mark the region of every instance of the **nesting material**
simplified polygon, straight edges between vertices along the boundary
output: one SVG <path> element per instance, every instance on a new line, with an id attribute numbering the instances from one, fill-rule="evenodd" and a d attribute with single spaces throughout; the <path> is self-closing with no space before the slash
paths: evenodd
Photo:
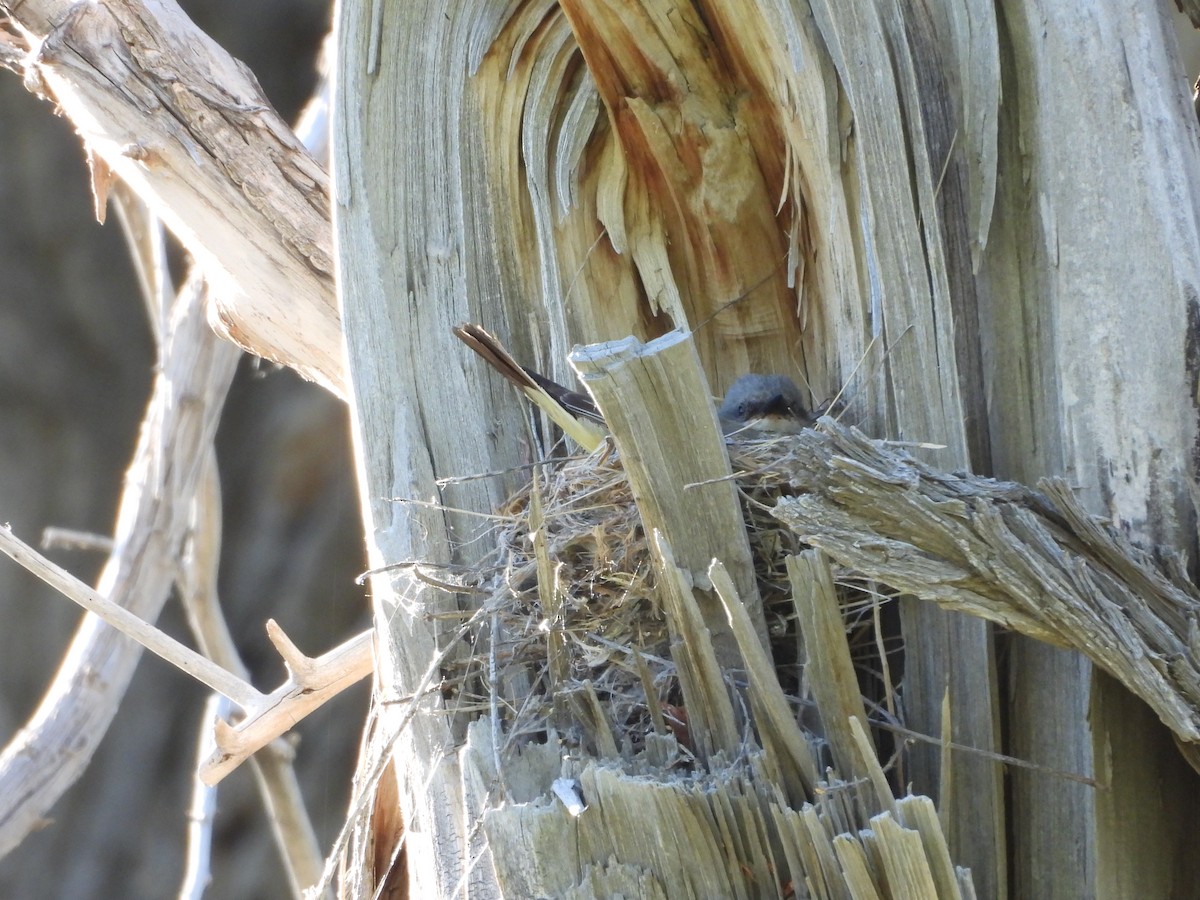
<path id="1" fill-rule="evenodd" d="M 509 743 L 554 729 L 563 739 L 580 742 L 588 752 L 601 752 L 605 744 L 627 757 L 642 747 L 649 732 L 671 732 L 688 747 L 687 723 L 676 683 L 668 627 L 659 602 L 648 541 L 619 458 L 608 449 L 539 468 L 533 482 L 506 503 L 497 537 L 501 562 L 484 585 L 485 609 L 479 620 L 494 630 L 492 684 L 502 699 L 500 714 Z M 772 642 L 785 686 L 798 687 L 795 624 L 785 559 L 802 545 L 769 511 L 789 490 L 782 463 L 795 449 L 790 438 L 730 444 L 735 481 L 739 487 Z"/>
<path id="2" fill-rule="evenodd" d="M 687 666 L 695 648 L 672 647 L 673 633 L 662 609 L 651 548 L 619 459 L 604 451 L 539 469 L 531 485 L 507 502 L 496 536 L 501 565 L 480 586 L 486 598 L 477 620 L 492 633 L 480 635 L 479 652 L 459 681 L 465 691 L 478 684 L 477 705 L 491 711 L 491 726 L 472 727 L 465 754 L 469 784 L 498 796 L 480 808 L 499 879 L 516 895 L 563 896 L 570 879 L 530 890 L 520 861 L 549 846 L 578 857 L 578 864 L 613 858 L 673 885 L 701 865 L 704 884 L 775 884 L 781 896 L 799 895 L 798 885 L 829 884 L 837 897 L 852 877 L 876 891 L 903 883 L 902 872 L 921 873 L 912 895 L 960 897 L 970 875 L 953 867 L 940 830 L 916 831 L 894 799 L 862 721 L 864 704 L 833 701 L 832 718 L 856 715 L 845 734 L 832 729 L 826 753 L 799 664 L 804 656 L 798 621 L 813 621 L 814 598 L 791 601 L 807 591 L 801 570 L 823 571 L 828 587 L 829 567 L 771 513 L 793 491 L 800 444 L 793 438 L 731 443 L 729 450 L 770 637 L 774 672 L 764 653 L 744 670 L 722 670 L 736 717 L 734 738 L 706 751 L 700 704 L 688 703 L 677 666 Z M 536 804 L 499 802 L 500 796 L 529 799 L 564 777 L 577 786 L 583 808 L 563 813 Z M 680 868 L 678 854 L 660 855 L 642 836 L 657 829 L 688 835 L 690 841 L 715 851 Z M 880 841 L 890 840 L 895 831 L 909 864 L 888 868 Z M 869 679 L 869 665 L 855 673 L 842 664 L 840 680 L 853 696 Z M 824 642 L 836 643 L 844 624 L 830 599 Z M 734 823 L 751 824 L 754 837 L 743 845 L 723 839 Z M 834 682 L 838 660 L 814 658 L 813 672 Z M 709 574 L 722 597 L 733 597 L 731 580 L 716 566 Z M 839 586 L 845 607 L 857 611 L 866 593 Z M 599 837 L 594 830 L 614 818 L 628 825 L 616 834 Z M 743 614 L 740 640 L 759 646 Z M 870 650 L 880 645 L 869 631 L 853 628 Z M 825 767 L 832 764 L 851 777 L 843 781 Z M 663 571 L 679 582 L 668 556 Z M 868 704 L 877 718 L 888 704 Z M 844 645 L 843 662 L 855 653 Z"/>
<path id="3" fill-rule="evenodd" d="M 895 637 L 878 634 L 878 599 L 903 591 L 1082 652 L 1148 702 L 1180 739 L 1185 755 L 1200 769 L 1200 595 L 1176 556 L 1137 548 L 1109 523 L 1087 515 L 1061 483 L 1046 480 L 1037 489 L 961 473 L 943 473 L 898 449 L 827 420 L 798 436 L 730 444 L 730 456 L 743 507 L 779 681 L 803 721 L 810 704 L 799 663 L 803 653 L 785 562 L 810 544 L 832 557 L 851 650 L 873 720 L 896 709 L 885 662 L 898 648 Z M 659 606 L 647 540 L 618 458 L 603 451 L 541 469 L 533 484 L 510 500 L 498 535 L 502 564 L 484 585 L 486 621 L 495 629 L 490 676 L 479 700 L 492 705 L 510 742 L 551 729 L 591 753 L 632 755 L 651 731 L 671 731 L 688 748 L 686 712 L 680 706 L 667 624 Z"/>
<path id="4" fill-rule="evenodd" d="M 846 896 L 851 879 L 864 894 L 954 897 L 970 896 L 970 874 L 954 867 L 928 797 L 895 799 L 863 722 L 858 690 L 873 683 L 868 654 L 882 643 L 857 625 L 858 646 L 846 646 L 843 619 L 832 594 L 807 584 L 802 569 L 829 575 L 828 559 L 803 545 L 771 512 L 791 492 L 798 445 L 793 437 L 733 443 L 728 447 L 770 637 L 773 668 L 723 566 L 711 566 L 708 575 L 733 617 L 745 668 L 697 667 L 697 647 L 672 645 L 682 632 L 679 615 L 699 623 L 684 573 L 659 546 L 657 565 L 619 459 L 603 452 L 542 468 L 530 486 L 508 501 L 497 536 L 502 563 L 486 580 L 484 606 L 476 620 L 491 631 L 489 660 L 480 651 L 460 683 L 482 685 L 476 702 L 492 712 L 469 729 L 464 767 L 500 882 L 513 896 L 568 896 L 578 871 L 603 880 L 602 894 L 622 893 L 626 870 L 635 874 L 642 894 L 648 882 L 674 887 L 693 880 L 716 896 L 733 896 L 743 884 L 764 896 Z M 813 674 L 846 685 L 855 702 L 822 711 L 849 727 L 825 740 L 800 665 L 805 655 L 798 623 L 822 603 L 830 620 L 821 640 L 842 645 L 841 659 L 813 659 Z M 545 805 L 551 784 L 565 781 L 577 792 L 579 803 Z M 869 594 L 839 585 L 843 607 L 858 617 Z M 522 862 L 531 856 L 554 857 L 561 864 L 539 870 L 536 886 Z M 718 740 L 701 724 L 714 697 L 725 739 Z M 676 621 L 669 623 L 660 602 L 672 592 Z M 645 839 L 655 833 L 680 836 L 681 844 Z M 886 714 L 886 702 L 867 703 L 875 718 Z M 730 833 L 746 833 L 747 841 L 729 841 Z M 928 807 L 923 827 L 914 811 Z M 857 672 L 847 662 L 858 651 Z"/>

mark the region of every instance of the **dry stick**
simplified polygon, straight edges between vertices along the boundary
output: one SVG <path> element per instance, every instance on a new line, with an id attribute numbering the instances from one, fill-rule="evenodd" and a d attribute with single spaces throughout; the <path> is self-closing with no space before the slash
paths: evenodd
<path id="1" fill-rule="evenodd" d="M 922 742 L 941 749 L 963 753 L 1010 767 L 1019 768 L 1051 778 L 1056 778 L 1070 781 L 1100 790 L 1110 790 L 1110 786 L 1090 777 L 1062 769 L 1037 764 L 1024 759 L 981 749 L 960 742 L 948 741 L 942 737 L 935 737 L 911 730 L 876 717 L 868 720 L 872 727 L 891 732 L 907 740 Z"/>
<path id="2" fill-rule="evenodd" d="M 38 50 L 37 56 L 4 57 L 30 76 L 29 84 L 48 86 L 93 150 L 107 155 L 113 167 L 128 174 L 192 249 L 227 276 L 225 296 L 242 299 L 248 286 L 253 299 L 287 305 L 289 314 L 264 318 L 270 322 L 308 322 L 294 331 L 319 360 L 312 372 L 330 384 L 341 385 L 340 349 L 326 266 L 308 264 L 328 257 L 328 215 L 322 211 L 325 177 L 296 147 L 294 139 L 266 106 L 248 99 L 258 91 L 246 74 L 171 5 L 153 8 L 160 21 L 134 2 L 86 8 L 51 0 L 34 0 L 9 11 L 14 24 Z M 194 296 L 159 333 L 176 335 L 176 346 L 159 362 L 162 370 L 122 500 L 114 551 L 104 572 L 104 591 L 149 618 L 156 614 L 167 594 L 183 529 L 179 525 L 195 474 L 197 451 L 207 446 L 236 358 L 230 349 L 215 346 Z M 0 855 L 19 842 L 82 771 L 110 720 L 136 662 L 137 650 L 89 617 L 76 637 L 69 658 L 34 717 L 0 758 Z M 137 90 L 114 91 L 112 86 L 134 83 L 162 79 L 168 88 L 154 94 L 161 100 L 216 102 L 238 120 L 239 140 L 215 142 L 222 152 L 247 154 L 196 173 L 198 154 L 188 113 L 159 106 L 156 117 L 136 105 Z M 142 71 L 144 27 L 163 27 L 168 37 L 153 52 L 153 73 Z M 292 208 L 276 201 L 280 190 L 302 198 L 295 217 L 264 218 L 263 211 Z M 277 245 L 299 251 L 300 264 L 264 265 L 262 259 L 273 259 Z M 265 144 L 280 150 L 268 165 L 246 174 Z M 230 227 L 237 239 L 204 246 L 200 243 Z M 278 241 L 272 228 L 296 226 L 292 240 Z M 113 21 L 134 11 L 130 29 L 112 29 Z M 315 309 L 325 324 L 314 328 L 302 312 Z M 224 117 L 204 111 L 199 116 L 220 127 Z M 317 288 L 296 290 L 292 275 Z M 238 329 L 242 340 L 253 340 L 253 327 Z M 193 72 L 202 70 L 209 81 L 199 88 Z M 291 350 L 278 347 L 267 355 L 288 358 Z M 205 60 L 189 71 L 183 60 Z M 213 221 L 203 221 L 206 209 L 217 213 Z M 163 48 L 187 49 L 174 57 Z M 253 243 L 262 254 L 244 252 Z"/>
<path id="3" fill-rule="evenodd" d="M 297 649 L 273 620 L 266 622 L 269 638 L 284 660 L 290 676 L 283 685 L 270 694 L 261 697 L 247 712 L 247 717 L 235 727 L 221 720 L 216 723 L 217 750 L 201 769 L 200 776 L 206 783 L 215 784 L 235 769 L 250 756 L 287 731 L 334 696 L 373 672 L 373 630 L 365 631 L 317 658 L 308 658 Z"/>
<path id="4" fill-rule="evenodd" d="M 290 675 L 283 685 L 269 695 L 263 695 L 246 682 L 107 599 L 18 539 L 7 526 L 0 528 L 0 551 L 52 586 L 67 597 L 245 710 L 248 717 L 236 728 L 220 720 L 217 724 L 216 738 L 217 750 L 201 769 L 200 776 L 207 784 L 215 784 L 257 750 L 285 732 L 328 699 L 373 671 L 371 631 L 364 632 L 318 658 L 304 657 L 272 619 L 266 623 L 269 637 L 285 661 Z"/>
<path id="5" fill-rule="evenodd" d="M 105 195 L 115 211 L 137 276 L 142 298 L 156 346 L 162 348 L 167 338 L 166 327 L 172 305 L 177 298 L 168 264 L 165 231 L 161 221 L 150 209 L 124 182 L 116 181 L 109 185 L 103 177 L 93 157 L 92 189 L 98 220 L 104 222 L 104 209 L 101 202 Z"/>
<path id="6" fill-rule="evenodd" d="M 83 531 L 54 526 L 48 526 L 42 531 L 41 546 L 43 550 L 60 549 L 91 551 L 106 553 L 111 553 L 113 549 L 113 543 L 110 537 Z"/>
<path id="7" fill-rule="evenodd" d="M 28 0 L 4 5 L 10 25 L 34 51 L 21 59 L 26 85 L 53 99 L 79 132 L 92 156 L 129 184 L 160 215 L 222 291 L 213 300 L 215 319 L 228 338 L 257 354 L 288 365 L 339 394 L 346 390 L 340 328 L 333 287 L 332 238 L 327 175 L 269 104 L 252 75 L 190 21 L 175 3 L 116 0 L 102 4 L 77 3 L 72 0 Z"/>
<path id="8" fill-rule="evenodd" d="M 200 900 L 211 878 L 212 827 L 215 816 L 217 799 L 215 786 L 205 785 L 198 777 L 194 779 L 192 798 L 188 813 L 187 848 L 185 869 L 179 894 L 180 900 Z M 228 716 L 231 712 L 229 699 L 217 695 L 211 695 L 205 705 L 204 721 L 211 721 L 216 718 Z M 201 730 L 196 753 L 197 761 L 204 760 L 213 750 L 213 733 L 206 728 Z"/>
<path id="9" fill-rule="evenodd" d="M 117 604 L 104 597 L 75 577 L 47 559 L 13 534 L 10 527 L 4 525 L 0 530 L 0 550 L 33 574 L 88 611 L 94 613 L 116 629 L 218 693 L 245 709 L 252 707 L 261 694 L 250 685 Z"/>
<path id="10" fill-rule="evenodd" d="M 191 629 L 203 654 L 248 682 L 250 675 L 236 648 L 221 609 L 217 589 L 221 544 L 221 494 L 214 450 L 210 447 L 203 476 L 194 502 L 191 538 L 178 584 L 181 601 Z M 319 878 L 324 860 L 303 798 L 293 762 L 293 748 L 275 740 L 249 760 L 294 897 Z M 327 102 L 329 87 L 327 79 L 319 86 L 300 117 L 296 130 L 299 138 L 318 160 L 327 157 Z M 157 274 L 141 279 L 152 288 L 145 296 L 151 313 L 163 304 L 160 295 L 169 288 L 169 274 L 165 269 L 162 250 L 156 245 L 135 255 L 160 264 Z M 117 194 L 133 193 L 118 182 Z M 127 210 L 133 203 L 120 202 L 118 210 Z M 162 227 L 154 230 L 161 244 Z M 144 204 L 138 204 L 145 215 L 150 212 Z M 207 717 L 204 724 L 210 725 L 214 719 Z"/>
<path id="11" fill-rule="evenodd" d="M 217 592 L 217 580 L 221 543 L 221 494 L 214 449 L 210 446 L 203 475 L 192 508 L 191 536 L 177 583 L 181 602 L 191 630 L 199 647 L 206 657 L 249 683 L 250 675 L 237 650 L 222 612 Z M 304 888 L 319 878 L 323 860 L 312 823 L 305 807 L 293 764 L 294 753 L 291 747 L 276 740 L 250 760 L 258 790 L 295 897 L 300 897 Z M 206 712 L 201 727 L 212 736 L 215 717 Z M 210 755 L 211 751 L 200 757 L 200 762 Z M 209 743 L 215 747 L 215 734 Z"/>
<path id="12" fill-rule="evenodd" d="M 222 507 L 215 452 L 210 443 L 191 510 L 190 537 L 177 577 L 181 603 L 202 654 L 248 683 L 251 678 L 238 653 L 220 607 L 216 587 L 220 556 Z M 254 760 L 251 768 L 295 897 L 319 876 L 322 858 L 293 767 L 294 753 L 290 747 L 272 744 Z M 116 181 L 108 190 L 110 203 L 115 208 L 136 270 L 149 321 L 159 347 L 167 340 L 165 325 L 176 296 L 168 268 L 164 228 L 148 207 L 124 182 Z M 321 120 L 306 110 L 301 122 L 308 124 L 301 139 L 320 144 Z M 98 210 L 103 188 L 94 182 Z M 320 91 L 308 109 L 320 108 Z M 212 728 L 212 717 L 202 720 L 205 728 Z"/>
<path id="13" fill-rule="evenodd" d="M 324 174 L 298 147 L 294 138 L 261 98 L 254 80 L 170 4 L 149 9 L 133 1 L 86 8 L 52 0 L 30 0 L 9 11 L 15 26 L 39 52 L 4 54 L 5 65 L 21 68 L 31 84 L 49 89 L 83 135 L 91 158 L 107 155 L 108 163 L 128 176 L 165 217 L 186 244 L 225 276 L 222 325 L 265 355 L 292 363 L 337 390 L 341 385 L 340 342 L 327 264 L 329 233 Z M 0 854 L 17 841 L 83 767 L 128 678 L 130 650 L 88 624 L 76 642 L 75 661 L 102 660 L 87 696 L 70 699 L 70 690 L 53 689 L 29 732 L 22 734 L 0 763 L 0 771 L 20 769 L 21 793 L 5 791 L 12 800 L 0 802 Z M 153 598 L 162 593 L 159 543 L 148 553 L 141 539 L 119 544 L 108 569 L 120 590 Z M 28 777 L 35 766 L 19 760 L 20 754 L 57 731 L 75 729 L 89 697 L 95 706 L 85 740 L 62 766 L 47 752 L 25 754 L 54 772 L 50 777 Z M 221 128 L 227 119 L 240 139 L 212 142 L 225 157 L 198 173 L 195 162 L 209 156 L 196 150 L 194 135 L 207 132 L 203 122 Z M 136 487 L 126 492 L 121 520 L 136 535 L 146 508 Z M 112 87 L 161 80 L 168 88 L 152 92 L 161 102 L 151 111 L 134 102 L 146 92 Z M 184 366 L 175 381 L 196 397 L 221 396 L 223 389 L 211 391 L 190 380 L 200 368 Z M 156 334 L 166 335 L 166 306 L 159 301 Z M 164 422 L 176 420 L 169 390 L 164 391 Z M 144 293 L 162 300 L 164 279 Z M 142 560 L 140 572 L 121 563 L 123 546 L 126 559 Z M 201 110 L 193 122 L 188 114 L 215 101 L 218 111 Z M 157 433 L 150 427 L 143 430 L 148 450 Z M 286 305 L 285 315 L 271 313 L 271 305 Z M 158 600 L 150 599 L 144 606 L 156 612 Z M 77 710 L 73 718 L 63 715 L 63 706 Z M 55 684 L 69 685 L 69 673 Z"/>
<path id="14" fill-rule="evenodd" d="M 114 550 L 103 570 L 97 591 L 143 620 L 156 617 L 167 597 L 176 573 L 175 560 L 187 529 L 187 506 L 194 494 L 203 456 L 215 431 L 220 407 L 236 366 L 237 351 L 217 340 L 206 324 L 199 287 L 189 283 L 172 311 L 167 331 L 171 336 L 161 353 L 154 388 L 121 499 L 114 537 Z M 66 657 L 36 712 L 0 755 L 0 854 L 7 852 L 43 821 L 54 803 L 81 774 L 114 715 L 141 653 L 138 647 L 90 615 L 82 621 Z"/>

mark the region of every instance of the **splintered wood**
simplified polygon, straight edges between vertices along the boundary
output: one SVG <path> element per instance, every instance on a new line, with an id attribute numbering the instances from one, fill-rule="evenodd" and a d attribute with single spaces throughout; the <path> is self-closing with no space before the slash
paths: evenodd
<path id="1" fill-rule="evenodd" d="M 887 704 L 864 699 L 863 653 L 874 638 L 855 637 L 862 606 L 907 592 L 1085 653 L 1149 703 L 1184 743 L 1200 734 L 1197 626 L 1200 596 L 1174 557 L 1138 550 L 1109 524 L 1088 516 L 1059 482 L 1029 487 L 935 470 L 898 449 L 827 419 L 795 438 L 729 445 L 772 642 L 763 648 L 728 575 L 717 561 L 704 579 L 719 595 L 743 665 L 717 666 L 690 570 L 680 566 L 661 532 L 646 535 L 619 456 L 605 451 L 540 472 L 533 487 L 510 502 L 497 566 L 484 581 L 499 675 L 490 682 L 497 719 L 470 728 L 464 760 L 501 883 L 512 892 L 553 895 L 581 882 L 621 885 L 634 874 L 704 879 L 706 885 L 775 878 L 765 895 L 841 897 L 872 890 L 880 896 L 975 896 L 969 872 L 953 864 L 933 804 L 925 797 L 894 798 L 903 789 L 876 728 Z M 753 845 L 717 851 L 702 861 L 687 853 L 676 866 L 658 846 L 637 838 L 602 853 L 589 809 L 623 817 L 629 835 L 682 834 L 688 846 L 723 847 L 726 834 L 757 833 Z M 562 872 L 531 872 L 520 862 L 552 845 L 562 852 Z M 550 793 L 551 783 L 572 787 L 573 806 L 524 802 Z M 589 869 L 601 858 L 621 863 Z"/>
<path id="2" fill-rule="evenodd" d="M 174 4 L 155 4 L 153 15 L 142 13 L 138 4 L 64 4 L 26 3 L 11 11 L 12 21 L 25 31 L 36 50 L 24 60 L 26 81 L 60 105 L 86 143 L 99 207 L 110 172 L 126 182 L 163 220 L 197 260 L 212 285 L 213 323 L 225 336 L 248 351 L 286 365 L 344 397 L 347 389 L 340 323 L 333 287 L 333 259 L 328 176 L 271 106 L 252 74 L 193 24 Z"/>
<path id="3" fill-rule="evenodd" d="M 879 442 L 825 420 L 821 429 L 803 433 L 777 469 L 796 494 L 779 500 L 773 512 L 803 542 L 822 549 L 839 564 L 839 577 L 877 581 L 899 591 L 980 616 L 1043 641 L 1078 650 L 1148 703 L 1182 742 L 1200 743 L 1200 593 L 1188 578 L 1177 555 L 1165 550 L 1151 553 L 1132 545 L 1112 524 L 1088 514 L 1061 480 L 1043 480 L 1037 489 L 970 475 L 942 473 Z"/>
<path id="4" fill-rule="evenodd" d="M 767 640 L 726 567 L 713 561 L 699 573 L 665 536 L 680 526 L 668 508 L 656 509 L 625 470 L 636 464 L 609 449 L 540 469 L 530 487 L 509 502 L 498 536 L 498 556 L 471 589 L 486 591 L 475 660 L 451 680 L 462 708 L 493 710 L 470 728 L 463 758 L 469 809 L 481 818 L 503 890 L 514 896 L 563 896 L 587 883 L 603 895 L 635 878 L 663 885 L 725 885 L 716 895 L 736 894 L 734 885 L 753 882 L 763 896 L 845 896 L 851 876 L 886 897 L 935 883 L 941 897 L 970 896 L 970 873 L 954 867 L 928 798 L 935 835 L 916 828 L 901 814 L 869 730 L 859 690 L 823 704 L 819 717 L 802 712 L 814 702 L 802 679 L 793 590 L 805 595 L 802 605 L 833 604 L 823 612 L 851 682 L 856 676 L 850 660 L 870 647 L 849 649 L 837 595 L 809 596 L 833 581 L 823 554 L 803 547 L 769 512 L 789 487 L 774 465 L 790 454 L 790 441 L 731 444 L 733 498 L 739 496 Z M 695 847 L 714 848 L 704 859 L 643 838 L 656 829 Z M 721 651 L 708 624 L 707 593 L 712 592 L 730 643 Z M 556 785 L 577 803 L 528 803 Z M 521 861 L 553 853 L 559 864 L 532 872 Z M 638 500 L 648 501 L 652 520 L 664 523 L 650 533 Z M 756 837 L 747 843 L 728 840 L 749 828 Z M 809 570 L 787 563 L 803 550 Z M 485 684 L 478 673 L 486 658 L 492 671 Z M 625 824 L 615 832 L 607 825 L 615 815 Z M 720 665 L 717 653 L 737 656 Z M 846 736 L 831 743 L 822 732 Z"/>

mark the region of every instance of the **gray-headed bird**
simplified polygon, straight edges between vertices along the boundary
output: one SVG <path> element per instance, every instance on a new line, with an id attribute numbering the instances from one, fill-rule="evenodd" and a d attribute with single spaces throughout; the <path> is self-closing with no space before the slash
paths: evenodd
<path id="1" fill-rule="evenodd" d="M 605 434 L 603 418 L 590 397 L 580 392 L 570 390 L 517 363 L 495 337 L 478 325 L 464 324 L 453 329 L 457 336 L 545 412 L 577 443 L 590 450 L 599 445 Z M 736 379 L 717 411 L 723 433 L 727 435 L 751 437 L 782 434 L 795 434 L 814 423 L 816 418 L 805 406 L 799 389 L 791 378 L 779 374 L 748 374 Z"/>

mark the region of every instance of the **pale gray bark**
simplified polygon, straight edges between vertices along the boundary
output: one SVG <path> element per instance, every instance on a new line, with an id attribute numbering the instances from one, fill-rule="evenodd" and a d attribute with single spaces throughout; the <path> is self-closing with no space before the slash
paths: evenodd
<path id="1" fill-rule="evenodd" d="M 1198 277 L 1197 192 L 1197 129 L 1165 5 L 1077 7 L 1034 2 L 1002 4 L 1004 95 L 996 217 L 980 276 L 989 288 L 981 313 L 996 474 L 1029 482 L 1049 473 L 1067 477 L 1091 512 L 1113 517 L 1143 539 L 1185 549 L 1194 541 L 1194 516 L 1185 486 L 1194 476 L 1195 413 L 1188 345 L 1194 340 Z M 1102 793 L 1020 772 L 1013 775 L 1015 819 L 1025 824 L 1017 849 L 1014 891 L 1121 897 L 1132 883 L 1146 896 L 1165 896 L 1174 877 L 1195 882 L 1194 855 L 1178 842 L 1195 828 L 1197 782 L 1140 705 L 1076 658 L 1019 640 L 1013 644 L 1012 753 L 1035 762 L 1096 777 L 1113 788 Z"/>
<path id="2" fill-rule="evenodd" d="M 720 129 L 694 134 L 706 154 L 658 207 L 636 205 L 654 186 L 646 170 L 676 176 L 678 137 L 706 105 L 710 74 L 680 34 L 689 22 L 700 46 L 715 33 L 731 77 L 763 109 L 785 109 L 775 133 L 746 131 L 762 162 L 773 137 L 785 145 L 792 202 L 786 273 L 796 288 L 801 363 L 820 400 L 867 358 L 849 386 L 853 413 L 874 434 L 944 444 L 922 456 L 943 468 L 967 467 L 1025 478 L 1048 473 L 1088 478 L 1094 509 L 1150 525 L 1144 535 L 1178 544 L 1190 514 L 1180 485 L 1190 472 L 1186 341 L 1162 336 L 1187 334 L 1187 285 L 1193 284 L 1195 136 L 1160 7 L 1100 6 L 1080 20 L 1019 3 L 916 7 L 882 3 L 743 6 L 708 4 L 702 29 L 685 10 L 647 2 L 616 23 L 607 4 L 563 3 L 566 27 L 551 7 L 451 7 L 441 20 L 414 9 L 342 32 L 350 80 L 370 77 L 370 87 L 347 95 L 345 194 L 347 236 L 348 302 L 373 304 L 357 354 L 366 361 L 362 442 L 373 496 L 406 485 L 430 493 L 432 477 L 483 462 L 427 416 L 395 411 L 390 371 L 400 370 L 419 410 L 465 386 L 456 370 L 437 389 L 423 374 L 443 364 L 439 325 L 481 309 L 483 321 L 520 349 L 549 343 L 553 367 L 567 342 L 611 337 L 607 328 L 644 329 L 635 311 L 660 310 L 676 324 L 700 325 L 705 299 L 695 284 L 711 234 L 693 231 L 691 185 L 706 183 L 717 158 L 735 166 Z M 1031 825 L 1006 808 L 999 762 L 985 754 L 1002 749 L 1001 680 L 988 626 L 912 602 L 904 604 L 908 725 L 984 753 L 910 751 L 906 760 L 917 787 L 942 798 L 953 859 L 970 865 L 981 896 L 1006 894 L 1011 833 L 1018 887 L 1053 878 L 1066 894 L 1087 895 L 1105 883 L 1094 859 L 1124 831 L 1079 784 L 1020 773 L 1016 801 Z M 1019 649 L 1010 727 L 1025 755 L 1052 738 L 1064 771 L 1091 770 L 1086 674 L 1050 733 L 1035 698 L 1060 686 L 1038 676 Z M 698 327 L 699 354 L 717 387 L 737 365 L 772 359 L 761 343 L 713 350 L 712 333 Z M 405 125 L 364 124 L 357 110 L 381 107 L 387 78 L 409 108 Z M 1145 849 L 1106 853 L 1111 867 L 1172 869 Z M 682 109 L 638 65 L 669 58 L 660 69 L 696 106 Z M 505 422 L 474 390 L 461 421 Z M 400 180 L 388 217 L 367 214 L 383 184 Z M 568 81 L 571 36 L 581 43 L 586 76 Z M 399 132 L 406 177 L 380 164 Z M 393 335 L 397 363 L 374 360 L 383 334 Z M 413 468 L 418 421 L 434 450 Z M 394 64 L 430 78 L 414 93 Z M 400 246 L 418 256 L 384 257 L 371 248 Z M 1187 795 L 1190 776 L 1176 768 L 1175 797 Z M 502 112 L 523 99 L 521 127 Z M 640 22 L 676 22 L 648 36 Z M 1070 680 L 1078 665 L 1064 659 L 1056 671 Z M 488 460 L 493 470 L 512 458 L 504 450 Z M 442 69 L 424 65 L 431 45 Z M 479 63 L 473 83 L 459 67 Z M 1140 806 L 1134 789 L 1121 802 Z"/>

